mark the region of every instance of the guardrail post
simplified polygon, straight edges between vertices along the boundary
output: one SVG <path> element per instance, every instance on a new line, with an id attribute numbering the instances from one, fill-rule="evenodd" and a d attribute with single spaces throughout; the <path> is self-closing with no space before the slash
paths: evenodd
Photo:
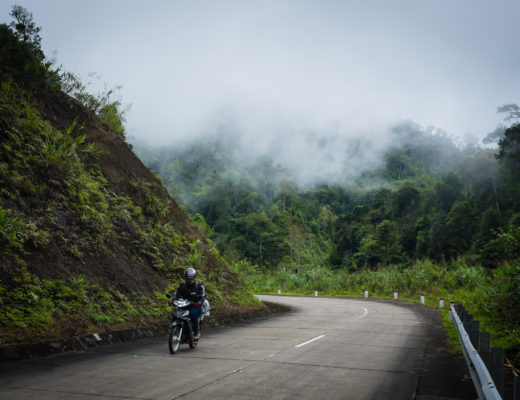
<path id="1" fill-rule="evenodd" d="M 476 350 L 477 349 L 479 348 L 479 332 L 480 322 L 475 320 L 469 322 L 469 331 L 467 331 L 471 341 Z"/>
<path id="2" fill-rule="evenodd" d="M 458 304 L 456 308 L 457 313 L 461 322 L 463 323 L 466 322 L 467 317 L 467 313 L 463 306 L 459 304 Z"/>
<path id="3" fill-rule="evenodd" d="M 515 372 L 514 377 L 514 400 L 520 400 L 520 378 Z"/>
<path id="4" fill-rule="evenodd" d="M 492 377 L 495 384 L 497 390 L 503 398 L 504 386 L 504 362 L 505 356 L 503 348 L 491 348 L 491 369 L 490 373 Z"/>
<path id="5" fill-rule="evenodd" d="M 366 288 L 364 291 L 364 297 L 367 298 L 368 298 L 368 291 Z"/>
<path id="6" fill-rule="evenodd" d="M 485 365 L 488 370 L 492 369 L 491 368 L 491 354 L 490 337 L 490 333 L 488 332 L 480 332 L 479 354 Z"/>
<path id="7" fill-rule="evenodd" d="M 397 300 L 398 298 L 398 291 L 396 290 L 394 290 L 394 300 Z"/>
<path id="8" fill-rule="evenodd" d="M 460 322 L 464 322 L 465 318 L 465 311 L 462 305 L 460 304 L 455 305 L 455 307 L 456 310 L 460 320 L 462 321 Z"/>
<path id="9" fill-rule="evenodd" d="M 471 327 L 471 323 L 473 320 L 473 316 L 470 314 L 465 310 L 464 309 L 464 314 L 465 320 L 464 318 L 463 324 L 464 328 L 468 334 L 469 334 Z"/>

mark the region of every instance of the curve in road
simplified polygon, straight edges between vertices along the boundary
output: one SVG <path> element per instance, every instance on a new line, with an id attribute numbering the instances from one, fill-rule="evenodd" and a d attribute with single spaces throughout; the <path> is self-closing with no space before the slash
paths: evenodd
<path id="1" fill-rule="evenodd" d="M 184 345 L 174 357 L 168 353 L 166 338 L 145 339 L 134 342 L 101 347 L 89 351 L 63 354 L 40 359 L 22 361 L 0 365 L 0 398 L 17 400 L 30 398 L 83 400 L 90 399 L 354 399 L 413 399 L 417 388 L 428 332 L 428 322 L 416 308 L 400 306 L 391 302 L 378 302 L 356 299 L 267 296 L 259 296 L 260 299 L 286 304 L 293 308 L 294 312 L 220 328 L 204 330 L 198 349 L 192 350 Z"/>

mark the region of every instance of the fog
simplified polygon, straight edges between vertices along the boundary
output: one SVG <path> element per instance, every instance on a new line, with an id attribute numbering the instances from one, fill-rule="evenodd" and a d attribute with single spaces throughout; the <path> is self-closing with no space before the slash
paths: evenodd
<path id="1" fill-rule="evenodd" d="M 63 69 L 78 74 L 86 80 L 89 73 L 96 72 L 101 78 L 93 81 L 92 90 L 121 84 L 120 99 L 125 106 L 129 142 L 163 146 L 212 136 L 227 129 L 235 133 L 244 159 L 267 153 L 277 162 L 285 162 L 295 173 L 315 178 L 355 175 L 368 166 L 379 163 L 382 150 L 393 144 L 392 128 L 404 121 L 413 121 L 423 129 L 434 127 L 453 137 L 475 137 L 480 141 L 503 121 L 496 111 L 503 104 L 519 102 L 520 91 L 517 19 L 520 14 L 520 2 L 508 1 L 460 0 L 414 1 L 410 0 L 378 1 L 301 0 L 231 1 L 182 1 L 92 0 L 87 2 L 66 0 L 24 0 L 16 2 L 33 13 L 36 23 L 41 26 L 42 45 L 46 54 L 54 57 Z M 0 9 L 6 23 L 12 4 L 2 1 Z"/>

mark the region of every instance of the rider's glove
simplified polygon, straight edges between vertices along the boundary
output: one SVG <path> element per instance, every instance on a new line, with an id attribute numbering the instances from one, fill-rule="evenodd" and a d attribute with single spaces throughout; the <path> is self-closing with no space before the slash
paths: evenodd
<path id="1" fill-rule="evenodd" d="M 173 303 L 173 301 L 169 300 L 168 303 L 168 305 L 172 305 Z"/>
<path id="2" fill-rule="evenodd" d="M 195 308 L 196 307 L 200 307 L 201 305 L 201 303 L 199 302 L 197 302 L 193 304 Z"/>

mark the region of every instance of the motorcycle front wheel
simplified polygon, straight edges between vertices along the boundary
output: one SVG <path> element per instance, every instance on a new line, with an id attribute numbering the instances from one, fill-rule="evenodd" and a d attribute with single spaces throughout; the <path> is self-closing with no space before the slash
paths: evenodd
<path id="1" fill-rule="evenodd" d="M 181 340 L 182 331 L 182 327 L 180 326 L 176 326 L 171 328 L 170 327 L 169 338 L 169 350 L 171 354 L 176 354 L 179 348 Z"/>

